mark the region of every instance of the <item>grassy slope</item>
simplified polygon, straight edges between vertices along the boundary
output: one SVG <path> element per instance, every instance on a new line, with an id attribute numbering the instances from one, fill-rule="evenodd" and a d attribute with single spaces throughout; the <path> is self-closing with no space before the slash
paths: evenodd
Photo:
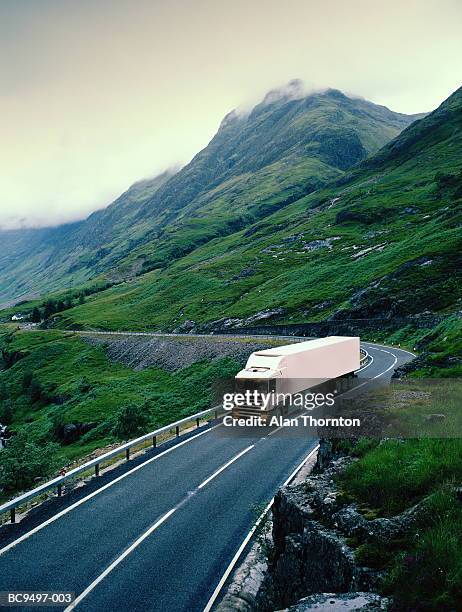
<path id="1" fill-rule="evenodd" d="M 233 357 L 202 361 L 175 372 L 168 372 L 156 366 L 137 371 L 108 360 L 103 346 L 89 344 L 79 337 L 58 331 L 46 332 L 16 332 L 0 326 L 0 348 L 9 355 L 17 353 L 20 358 L 12 365 L 0 371 L 0 414 L 7 404 L 13 406 L 12 430 L 26 429 L 30 438 L 40 444 L 53 439 L 60 440 L 56 435 L 57 428 L 67 423 L 98 423 L 98 427 L 73 444 L 61 446 L 59 453 L 61 463 L 80 456 L 117 439 L 111 432 L 115 416 L 121 408 L 131 404 L 142 405 L 150 418 L 145 427 L 152 429 L 209 407 L 211 399 L 211 385 L 219 377 L 232 376 L 240 365 Z M 23 383 L 32 372 L 34 383 L 40 383 L 40 397 L 34 397 L 31 383 Z"/>
<path id="2" fill-rule="evenodd" d="M 420 502 L 426 504 L 426 511 L 410 533 L 398 539 L 391 539 L 379 545 L 363 540 L 353 542 L 358 561 L 364 565 L 386 572 L 380 587 L 383 592 L 393 596 L 396 610 L 409 610 L 448 611 L 458 609 L 462 594 L 462 507 L 455 492 L 462 479 L 462 441 L 457 437 L 452 438 L 444 431 L 445 439 L 429 438 L 401 440 L 389 439 L 378 444 L 378 441 L 362 440 L 352 452 L 359 457 L 359 461 L 351 465 L 339 482 L 343 495 L 356 503 L 367 518 L 391 517 Z M 460 434 L 460 404 L 461 382 L 433 391 L 431 399 L 415 401 L 421 405 L 399 410 L 412 413 L 412 418 L 422 420 L 422 414 L 442 413 L 455 416 Z M 395 397 L 399 402 L 399 390 Z"/>
<path id="3" fill-rule="evenodd" d="M 267 308 L 284 308 L 282 320 L 295 322 L 322 319 L 343 308 L 358 316 L 389 316 L 413 314 L 429 310 L 442 312 L 455 310 L 460 305 L 461 223 L 460 160 L 462 156 L 462 106 L 428 131 L 423 130 L 423 121 L 408 130 L 420 131 L 420 137 L 404 156 L 392 154 L 364 166 L 342 184 L 319 190 L 268 216 L 263 220 L 229 236 L 214 239 L 175 261 L 166 269 L 153 271 L 134 280 L 97 295 L 86 304 L 65 312 L 60 324 L 109 329 L 176 328 L 187 320 L 202 323 L 228 318 L 245 318 Z M 329 246 L 308 250 L 313 241 L 334 238 Z M 343 222 L 337 215 L 346 212 L 357 217 Z M 458 175 L 453 184 L 449 181 L 440 175 Z M 361 298 L 354 294 L 363 289 L 368 289 Z"/>

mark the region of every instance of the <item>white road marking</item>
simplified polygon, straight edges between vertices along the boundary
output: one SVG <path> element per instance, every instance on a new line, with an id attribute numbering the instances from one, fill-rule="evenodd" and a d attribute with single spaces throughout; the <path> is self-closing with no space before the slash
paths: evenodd
<path id="1" fill-rule="evenodd" d="M 245 538 L 239 547 L 216 587 L 203 612 L 210 612 L 210 611 L 228 578 L 235 566 L 245 548 L 254 534 L 256 530 L 274 503 L 274 497 L 273 497 L 258 518 L 254 525 Z M 282 485 L 282 487 L 286 487 L 298 472 L 319 448 L 318 444 L 303 460 L 295 469 Z"/>
<path id="2" fill-rule="evenodd" d="M 216 425 L 181 442 L 146 461 L 125 473 L 57 514 L 0 550 L 1 555 L 74 509 L 145 466 L 181 446 L 207 433 L 221 425 Z M 177 506 L 165 514 L 116 559 L 66 610 L 71 610 L 90 592 L 125 558 L 143 541 L 176 511 Z M 243 542 L 214 592 L 204 611 L 208 612 L 211 608 L 222 587 L 237 561 L 240 555 L 265 515 L 271 507 L 274 502 L 273 498 Z M 223 466 L 197 487 L 202 488 L 231 464 L 256 445 L 251 445 Z M 287 479 L 283 486 L 287 485 L 319 447 L 317 445 Z M 394 356 L 394 363 L 371 380 L 376 379 L 393 369 L 399 358 L 389 351 L 382 349 L 376 349 Z M 366 381 L 354 389 L 357 389 L 371 381 Z M 413 356 L 410 352 L 403 349 L 398 349 Z M 370 366 L 372 362 L 361 369 L 365 369 Z M 277 428 L 277 430 L 270 433 L 270 435 L 283 428 Z"/>
<path id="3" fill-rule="evenodd" d="M 263 439 L 267 438 L 273 435 L 282 429 L 286 428 L 284 427 L 286 426 L 280 426 L 278 427 L 272 431 L 268 434 Z"/>
<path id="4" fill-rule="evenodd" d="M 94 588 L 134 550 L 159 527 L 176 511 L 177 506 L 166 513 L 134 542 L 101 573 L 63 612 L 67 612 L 74 609 Z"/>
<path id="5" fill-rule="evenodd" d="M 389 371 L 394 368 L 398 360 L 398 357 L 393 353 L 389 351 L 382 349 L 377 349 L 379 350 L 390 355 L 395 358 L 394 359 L 394 360 L 391 366 L 390 366 L 385 370 L 381 373 L 375 376 L 372 380 L 376 379 L 385 374 Z"/>
<path id="6" fill-rule="evenodd" d="M 398 360 L 398 357 L 389 351 L 387 351 L 383 349 L 375 349 L 386 353 L 387 353 L 394 357 L 394 360 L 391 366 L 390 366 L 385 370 L 381 372 L 372 378 L 367 380 L 364 382 L 356 386 L 352 389 L 344 393 L 343 395 L 346 395 L 368 384 L 373 380 L 379 378 L 395 367 L 396 364 Z"/>
<path id="7" fill-rule="evenodd" d="M 368 345 L 372 347 L 373 348 L 380 347 L 397 350 L 406 353 L 410 355 L 414 358 L 416 357 L 416 354 L 407 350 L 403 349 L 399 347 L 389 347 L 391 346 L 375 343 L 363 343 L 367 346 Z"/>
<path id="8" fill-rule="evenodd" d="M 130 475 L 136 472 L 152 462 L 157 460 L 163 456 L 199 437 L 206 434 L 221 425 L 215 425 L 215 426 L 197 434 L 179 443 L 151 458 L 121 475 L 105 485 L 53 516 L 6 546 L 0 550 L 0 556 L 4 554 L 17 545 L 76 508 L 93 498 Z"/>
<path id="9" fill-rule="evenodd" d="M 203 488 L 211 481 L 246 453 L 256 446 L 254 443 L 239 453 L 215 472 L 198 486 L 196 490 L 189 492 L 183 500 L 165 514 L 155 523 L 150 527 L 140 536 L 95 579 L 63 612 L 68 612 L 73 609 L 107 576 L 132 552 L 161 525 L 180 507 L 198 491 Z"/>
<path id="10" fill-rule="evenodd" d="M 220 468 L 205 480 L 199 485 L 198 489 L 202 489 L 204 487 L 212 480 L 238 459 L 253 448 L 256 446 L 253 444 L 248 447 L 239 453 Z"/>

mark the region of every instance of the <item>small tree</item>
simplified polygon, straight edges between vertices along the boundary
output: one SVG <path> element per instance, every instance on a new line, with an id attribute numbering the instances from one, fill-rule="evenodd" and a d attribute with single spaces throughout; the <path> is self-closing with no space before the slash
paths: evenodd
<path id="1" fill-rule="evenodd" d="M 33 374 L 30 370 L 26 370 L 23 375 L 22 380 L 22 387 L 23 391 L 27 391 L 30 387 L 33 379 Z"/>
<path id="2" fill-rule="evenodd" d="M 149 414 L 148 409 L 144 406 L 131 404 L 119 410 L 115 418 L 115 424 L 112 432 L 118 437 L 122 439 L 128 439 L 144 432 L 149 423 Z"/>
<path id="3" fill-rule="evenodd" d="M 14 416 L 13 405 L 12 401 L 7 399 L 3 401 L 0 405 L 0 423 L 3 425 L 7 425 L 11 424 Z"/>
<path id="4" fill-rule="evenodd" d="M 91 383 L 86 376 L 82 376 L 77 382 L 77 388 L 79 392 L 80 393 L 85 394 L 92 390 L 92 385 Z"/>
<path id="5" fill-rule="evenodd" d="M 38 379 L 33 378 L 30 385 L 29 389 L 30 397 L 32 402 L 36 402 L 42 399 L 43 391 L 41 383 L 37 380 Z"/>
<path id="6" fill-rule="evenodd" d="M 40 311 L 38 307 L 34 307 L 30 318 L 31 322 L 35 323 L 39 323 L 41 320 L 41 315 Z"/>
<path id="7" fill-rule="evenodd" d="M 45 303 L 44 308 L 44 319 L 47 319 L 52 315 L 56 313 L 56 304 L 53 300 L 49 300 Z"/>
<path id="8" fill-rule="evenodd" d="M 25 431 L 21 431 L 9 441 L 5 449 L 0 452 L 0 489 L 7 491 L 14 491 L 23 490 L 34 485 L 34 480 L 38 477 L 46 477 L 55 470 L 57 462 L 57 458 L 56 454 L 59 447 L 53 443 L 48 443 L 42 446 L 31 440 Z"/>

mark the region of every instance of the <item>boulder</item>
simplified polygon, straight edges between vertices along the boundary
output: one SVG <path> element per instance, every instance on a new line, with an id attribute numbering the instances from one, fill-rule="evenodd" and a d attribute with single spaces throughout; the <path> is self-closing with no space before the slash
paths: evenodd
<path id="1" fill-rule="evenodd" d="M 63 444 L 69 444 L 77 440 L 79 436 L 79 431 L 77 425 L 74 423 L 70 423 L 62 426 L 62 431 L 60 436 Z"/>
<path id="2" fill-rule="evenodd" d="M 97 426 L 96 422 L 81 423 L 77 422 L 78 423 L 69 423 L 62 426 L 58 432 L 58 436 L 64 445 L 70 444 L 78 440 L 83 435 L 88 432 L 92 429 Z"/>
<path id="3" fill-rule="evenodd" d="M 425 420 L 429 422 L 440 422 L 444 420 L 445 420 L 446 416 L 443 414 L 428 414 L 430 415 L 425 415 Z"/>
<path id="4" fill-rule="evenodd" d="M 354 612 L 358 611 L 365 612 L 377 612 L 387 610 L 390 603 L 388 599 L 384 598 L 377 594 L 368 592 L 353 592 L 349 593 L 318 593 L 302 599 L 296 604 L 281 612 L 303 612 L 307 611 L 328 612 Z"/>

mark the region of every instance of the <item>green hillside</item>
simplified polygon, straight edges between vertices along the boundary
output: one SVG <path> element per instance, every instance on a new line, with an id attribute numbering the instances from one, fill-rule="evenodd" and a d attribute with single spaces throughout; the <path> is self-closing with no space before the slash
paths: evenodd
<path id="1" fill-rule="evenodd" d="M 394 137 L 416 117 L 398 114 L 364 100 L 350 98 L 335 90 L 303 96 L 296 81 L 288 88 L 270 93 L 248 114 L 231 113 L 224 119 L 217 133 L 208 146 L 179 172 L 169 171 L 153 179 L 136 183 L 110 206 L 93 214 L 87 220 L 59 227 L 34 230 L 0 231 L 0 240 L 4 246 L 0 256 L 0 304 L 79 285 L 89 281 L 124 281 L 152 269 L 162 268 L 216 236 L 226 236 L 286 206 L 330 180 L 337 177 Z"/>
<path id="2" fill-rule="evenodd" d="M 462 112 L 462 93 L 460 89 L 429 116 L 411 125 L 395 140 L 348 175 L 293 202 L 229 235 L 215 238 L 182 257 L 172 258 L 171 264 L 138 277 L 132 282 L 116 286 L 57 317 L 57 325 L 111 329 L 139 329 L 152 328 L 165 330 L 208 329 L 225 325 L 236 327 L 257 322 L 298 322 L 322 320 L 330 317 L 391 319 L 398 316 L 418 315 L 426 312 L 453 313 L 460 309 L 461 284 Z"/>

